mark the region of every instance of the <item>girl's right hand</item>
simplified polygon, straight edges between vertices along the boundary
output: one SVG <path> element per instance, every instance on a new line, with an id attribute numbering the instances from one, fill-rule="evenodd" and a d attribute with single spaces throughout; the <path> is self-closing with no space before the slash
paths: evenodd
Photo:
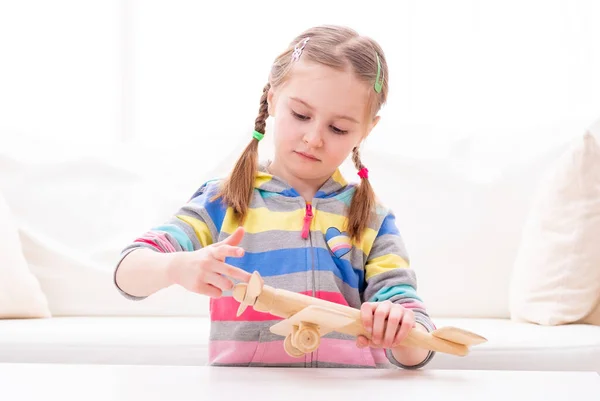
<path id="1" fill-rule="evenodd" d="M 170 281 L 174 284 L 178 284 L 190 291 L 218 299 L 223 292 L 233 288 L 233 281 L 227 277 L 235 278 L 245 282 L 249 281 L 251 274 L 237 267 L 224 263 L 225 257 L 240 257 L 244 255 L 244 249 L 238 246 L 244 234 L 243 228 L 239 227 L 234 233 L 223 241 L 213 244 L 199 250 L 190 252 L 178 252 L 173 254 L 174 258 L 167 268 Z"/>

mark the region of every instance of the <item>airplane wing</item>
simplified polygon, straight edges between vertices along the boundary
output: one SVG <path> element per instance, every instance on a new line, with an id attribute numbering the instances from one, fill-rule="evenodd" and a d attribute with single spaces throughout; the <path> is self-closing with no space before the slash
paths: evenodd
<path id="1" fill-rule="evenodd" d="M 468 346 L 481 344 L 487 342 L 487 339 L 481 336 L 476 334 L 459 328 L 453 327 L 443 327 L 430 333 L 434 336 L 440 338 L 459 344 L 467 345 Z"/>
<path id="2" fill-rule="evenodd" d="M 291 316 L 271 326 L 270 330 L 272 333 L 284 336 L 292 332 L 292 327 L 296 325 L 300 325 L 300 322 L 312 323 L 319 326 L 319 331 L 320 337 L 339 328 L 345 327 L 354 321 L 354 318 L 341 312 L 315 305 L 312 305 L 305 308 Z"/>

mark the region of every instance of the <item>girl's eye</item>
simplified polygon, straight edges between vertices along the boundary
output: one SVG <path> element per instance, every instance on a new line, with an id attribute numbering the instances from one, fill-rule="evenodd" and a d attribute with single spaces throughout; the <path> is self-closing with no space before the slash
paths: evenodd
<path id="1" fill-rule="evenodd" d="M 294 112 L 296 111 L 291 110 L 292 115 L 299 120 L 304 121 L 305 121 L 311 118 L 310 117 Z M 342 130 L 332 125 L 330 126 L 333 132 L 340 135 L 346 134 L 349 131 L 343 130 Z"/>
<path id="2" fill-rule="evenodd" d="M 295 115 L 293 116 L 300 120 L 304 121 L 308 119 L 309 117 L 299 114 L 293 111 L 292 110 L 292 114 Z"/>
<path id="3" fill-rule="evenodd" d="M 341 130 L 334 126 L 331 126 L 332 131 L 337 134 L 345 134 L 349 131 L 343 130 Z"/>

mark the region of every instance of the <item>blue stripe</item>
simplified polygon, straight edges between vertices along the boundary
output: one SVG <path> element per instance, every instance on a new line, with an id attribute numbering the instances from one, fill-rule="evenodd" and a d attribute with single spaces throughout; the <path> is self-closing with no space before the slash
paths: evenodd
<path id="1" fill-rule="evenodd" d="M 294 189 L 293 188 L 289 188 L 284 190 L 279 193 L 281 196 L 288 197 L 298 197 L 300 196 L 298 192 Z"/>
<path id="2" fill-rule="evenodd" d="M 415 288 L 407 284 L 402 284 L 390 287 L 385 287 L 381 289 L 371 298 L 370 302 L 380 302 L 388 300 L 396 296 L 401 296 L 405 298 L 409 298 L 419 300 L 417 301 L 423 302 L 421 298 L 417 294 Z"/>
<path id="3" fill-rule="evenodd" d="M 171 224 L 167 224 L 165 225 L 161 225 L 153 228 L 154 231 L 161 231 L 169 235 L 175 239 L 184 250 L 189 251 L 193 251 L 193 245 L 191 241 L 183 230 L 175 225 Z"/>
<path id="4" fill-rule="evenodd" d="M 377 238 L 379 237 L 387 234 L 400 235 L 399 231 L 395 223 L 395 217 L 394 215 L 390 213 L 384 219 L 378 233 Z"/>
<path id="5" fill-rule="evenodd" d="M 272 197 L 279 196 L 279 194 L 274 192 L 265 191 L 265 190 L 258 189 L 258 192 L 259 190 L 261 196 L 263 199 L 267 199 Z"/>
<path id="6" fill-rule="evenodd" d="M 217 232 L 220 232 L 227 211 L 227 207 L 221 198 L 211 201 L 211 198 L 216 195 L 218 188 L 218 184 L 210 185 L 204 184 L 195 194 L 191 202 L 200 206 L 205 209 L 216 228 Z"/>
<path id="7" fill-rule="evenodd" d="M 240 258 L 226 258 L 225 262 L 249 272 L 258 271 L 263 277 L 276 276 L 301 272 L 310 272 L 312 268 L 310 256 L 311 248 L 296 248 L 294 249 L 284 249 L 258 253 L 246 252 L 244 256 Z M 353 288 L 363 287 L 364 279 L 364 272 L 358 269 L 354 269 L 349 261 L 332 257 L 328 249 L 320 248 L 313 248 L 316 258 L 314 262 L 315 269 L 321 271 L 330 271 L 348 285 Z"/>
<path id="8" fill-rule="evenodd" d="M 354 184 L 350 184 L 344 191 L 335 193 L 332 197 L 342 202 L 348 206 L 350 206 L 354 195 L 356 191 L 356 187 Z"/>

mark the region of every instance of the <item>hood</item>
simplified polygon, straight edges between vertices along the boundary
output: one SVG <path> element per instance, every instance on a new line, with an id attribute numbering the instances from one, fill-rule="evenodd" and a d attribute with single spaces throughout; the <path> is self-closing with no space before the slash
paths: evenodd
<path id="1" fill-rule="evenodd" d="M 267 167 L 271 163 L 267 161 L 259 163 L 258 172 L 255 181 L 254 187 L 264 192 L 292 198 L 295 197 L 300 197 L 299 193 L 284 180 L 276 176 L 269 173 Z M 320 187 L 314 198 L 322 198 L 320 199 L 350 196 L 356 184 L 348 184 L 337 168 L 333 175 Z"/>

